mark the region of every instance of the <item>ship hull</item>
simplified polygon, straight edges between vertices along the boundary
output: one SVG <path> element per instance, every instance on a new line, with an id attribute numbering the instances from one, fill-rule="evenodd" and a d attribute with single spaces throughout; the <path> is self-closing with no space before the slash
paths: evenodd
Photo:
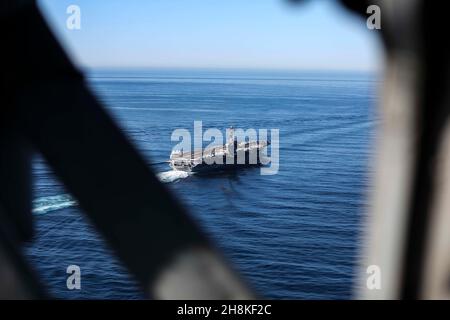
<path id="1" fill-rule="evenodd" d="M 173 170 L 180 171 L 198 173 L 205 173 L 221 171 L 227 171 L 240 169 L 240 168 L 261 166 L 263 164 L 260 155 L 260 151 L 271 143 L 264 141 L 260 142 L 244 143 L 237 147 L 234 155 L 227 152 L 226 146 L 216 147 L 202 152 L 198 151 L 186 154 L 173 154 L 170 159 L 169 164 Z M 245 156 L 238 162 L 238 154 L 242 155 L 242 151 Z"/>
<path id="2" fill-rule="evenodd" d="M 193 172 L 202 172 L 206 173 L 210 172 L 225 171 L 237 170 L 241 168 L 256 167 L 263 165 L 259 160 L 256 164 L 245 163 L 241 164 L 233 163 L 234 164 L 228 163 L 215 163 L 209 164 L 205 162 L 193 165 L 187 164 L 188 165 L 183 165 L 170 163 L 170 167 L 174 170 L 178 171 Z"/>

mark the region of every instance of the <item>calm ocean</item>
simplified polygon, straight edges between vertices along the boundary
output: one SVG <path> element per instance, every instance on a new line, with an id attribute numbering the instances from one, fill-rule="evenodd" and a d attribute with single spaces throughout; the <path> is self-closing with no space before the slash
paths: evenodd
<path id="1" fill-rule="evenodd" d="M 193 131 L 194 120 L 202 120 L 204 129 L 214 127 L 224 130 L 230 126 L 241 128 L 278 128 L 280 132 L 280 170 L 277 175 L 263 176 L 258 168 L 251 168 L 232 174 L 187 177 L 170 173 L 167 165 L 151 165 L 160 177 L 188 208 L 190 212 L 259 294 L 267 298 L 316 299 L 347 299 L 351 297 L 362 227 L 366 195 L 368 190 L 369 164 L 377 118 L 375 107 L 379 82 L 374 75 L 361 73 L 306 72 L 154 70 L 150 71 L 97 71 L 89 74 L 88 81 L 90 86 L 150 164 L 166 160 L 175 144 L 170 138 L 174 128 L 185 128 Z M 53 296 L 71 299 L 103 298 L 134 299 L 142 295 L 86 219 L 41 158 L 37 157 L 34 166 L 35 192 L 34 213 L 37 232 L 35 241 L 25 251 Z M 69 291 L 66 286 L 66 267 L 72 264 L 81 266 L 81 290 Z"/>

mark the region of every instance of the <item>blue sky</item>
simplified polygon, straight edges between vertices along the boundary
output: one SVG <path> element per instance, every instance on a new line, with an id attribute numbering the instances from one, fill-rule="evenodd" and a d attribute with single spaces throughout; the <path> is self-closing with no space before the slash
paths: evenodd
<path id="1" fill-rule="evenodd" d="M 92 68 L 101 67 L 217 68 L 325 70 L 339 70 L 374 71 L 379 70 L 382 60 L 379 40 L 375 32 L 365 28 L 365 22 L 345 12 L 332 0 L 305 1 L 304 5 L 292 6 L 281 0 L 38 0 L 40 6 L 51 27 L 78 65 Z M 81 8 L 81 30 L 70 30 L 66 29 L 67 7 L 73 3 Z"/>

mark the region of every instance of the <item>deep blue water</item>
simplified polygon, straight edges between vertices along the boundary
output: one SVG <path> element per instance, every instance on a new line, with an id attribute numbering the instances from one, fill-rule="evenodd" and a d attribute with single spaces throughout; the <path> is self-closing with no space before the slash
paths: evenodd
<path id="1" fill-rule="evenodd" d="M 377 119 L 374 111 L 378 81 L 371 74 L 314 72 L 304 73 L 221 71 L 183 71 L 155 70 L 151 71 L 98 71 L 90 74 L 88 81 L 92 89 L 150 163 L 166 160 L 175 143 L 170 140 L 172 131 L 177 128 L 193 129 L 194 120 L 202 120 L 204 128 L 215 127 L 223 130 L 232 125 L 239 128 L 278 128 L 280 132 L 280 170 L 277 175 L 263 176 L 257 168 L 246 169 L 235 175 L 192 176 L 174 181 L 172 174 L 164 173 L 159 176 L 180 199 L 251 285 L 264 297 L 302 299 L 351 299 L 366 194 L 368 189 L 369 163 Z M 119 263 L 113 258 L 72 199 L 67 194 L 41 159 L 37 157 L 34 170 L 35 186 L 34 213 L 37 231 L 35 242 L 27 248 L 27 255 L 54 296 L 64 298 L 109 298 L 132 299 L 143 297 Z M 66 267 L 71 264 L 80 265 L 82 273 L 82 290 L 69 291 L 66 287 Z M 156 172 L 166 172 L 170 169 L 165 165 L 152 166 Z"/>

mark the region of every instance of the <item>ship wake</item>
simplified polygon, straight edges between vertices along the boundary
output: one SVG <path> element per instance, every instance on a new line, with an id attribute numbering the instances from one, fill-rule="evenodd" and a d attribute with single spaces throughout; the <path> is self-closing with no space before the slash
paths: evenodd
<path id="1" fill-rule="evenodd" d="M 54 195 L 45 197 L 36 198 L 33 202 L 33 213 L 37 214 L 41 214 L 70 207 L 77 205 L 77 202 L 68 194 L 62 194 L 58 195 Z M 191 175 L 191 173 L 181 171 L 169 170 L 171 171 L 161 172 L 156 175 L 160 181 L 164 183 L 168 183 L 175 182 L 181 179 L 185 179 Z"/>
<path id="2" fill-rule="evenodd" d="M 169 171 L 158 173 L 157 175 L 160 181 L 164 183 L 168 183 L 177 181 L 181 179 L 184 179 L 190 176 L 192 174 L 191 173 L 183 171 L 169 170 Z"/>

